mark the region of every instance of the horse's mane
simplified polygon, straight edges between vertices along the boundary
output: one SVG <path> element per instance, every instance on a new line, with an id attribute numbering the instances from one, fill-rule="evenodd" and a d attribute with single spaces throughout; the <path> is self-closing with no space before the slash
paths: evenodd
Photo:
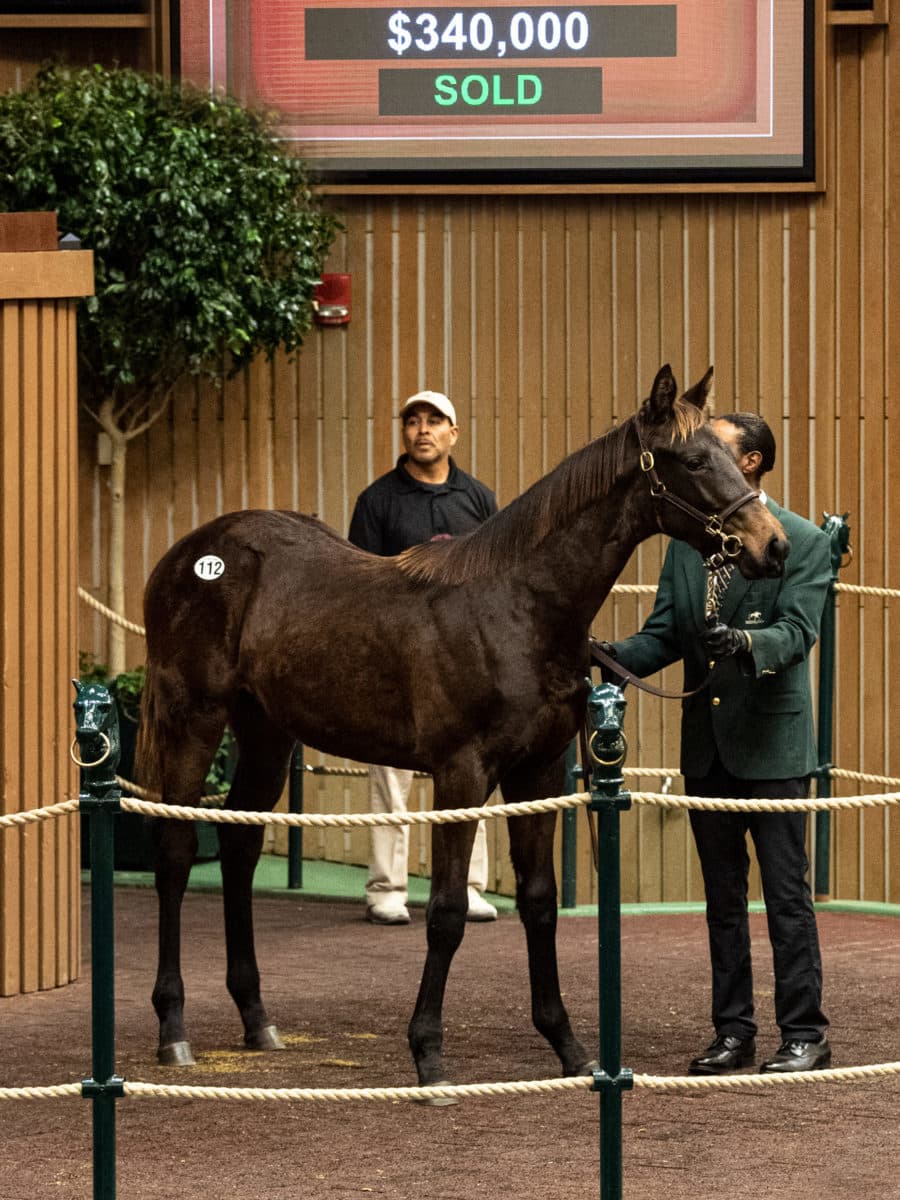
<path id="1" fill-rule="evenodd" d="M 565 458 L 558 466 L 473 532 L 450 540 L 413 546 L 398 556 L 397 562 L 403 572 L 416 581 L 456 584 L 475 577 L 483 577 L 521 561 L 550 534 L 591 503 L 607 495 L 624 470 L 629 437 L 638 424 L 639 414 L 632 416 Z M 703 410 L 679 397 L 673 404 L 671 440 L 687 440 L 705 420 Z"/>

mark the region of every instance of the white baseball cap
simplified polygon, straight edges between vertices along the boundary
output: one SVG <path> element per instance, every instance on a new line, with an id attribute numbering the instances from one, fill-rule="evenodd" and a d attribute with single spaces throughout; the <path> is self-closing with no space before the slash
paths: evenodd
<path id="1" fill-rule="evenodd" d="M 456 426 L 457 422 L 455 409 L 452 403 L 445 394 L 428 390 L 423 390 L 409 397 L 400 408 L 401 417 L 412 407 L 417 404 L 426 404 L 435 409 L 450 420 L 451 425 Z"/>

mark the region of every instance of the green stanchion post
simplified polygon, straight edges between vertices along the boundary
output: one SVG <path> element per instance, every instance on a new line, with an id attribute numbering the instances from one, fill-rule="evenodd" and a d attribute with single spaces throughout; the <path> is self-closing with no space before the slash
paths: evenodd
<path id="1" fill-rule="evenodd" d="M 620 898 L 620 813 L 631 806 L 630 794 L 622 790 L 624 780 L 622 772 L 627 746 L 622 730 L 626 703 L 621 688 L 606 682 L 592 689 L 588 700 L 589 754 L 591 765 L 591 809 L 598 814 L 598 889 L 600 1069 L 594 1072 L 594 1089 L 600 1092 L 600 1193 L 602 1200 L 622 1200 L 622 1093 L 633 1086 L 632 1071 L 621 1067 L 621 921 Z"/>
<path id="2" fill-rule="evenodd" d="M 297 742 L 291 755 L 289 777 L 289 813 L 302 814 L 304 809 L 304 744 Z M 299 827 L 290 827 L 288 831 L 288 889 L 301 889 L 303 885 L 303 830 Z"/>
<path id="3" fill-rule="evenodd" d="M 89 815 L 91 895 L 92 1076 L 82 1082 L 82 1094 L 93 1101 L 93 1200 L 115 1200 L 116 1186 L 115 1100 L 123 1094 L 123 1080 L 115 1074 L 114 921 L 114 819 L 120 808 L 121 792 L 115 778 L 119 762 L 120 748 L 117 709 L 107 689 L 99 684 L 82 684 L 74 680 L 77 696 L 74 705 L 81 769 L 80 808 Z"/>
<path id="4" fill-rule="evenodd" d="M 842 561 L 849 551 L 850 530 L 846 512 L 840 516 L 825 513 L 822 528 L 831 539 L 831 561 L 832 579 L 822 616 L 819 641 L 819 678 L 817 723 L 818 743 L 817 791 L 818 797 L 827 798 L 831 796 L 830 770 L 833 765 L 833 708 L 836 655 L 836 584 Z M 814 892 L 816 900 L 827 900 L 830 895 L 830 812 L 824 811 L 816 813 L 816 840 L 814 870 Z"/>
<path id="5" fill-rule="evenodd" d="M 562 815 L 561 876 L 561 907 L 565 909 L 576 907 L 577 859 L 577 809 L 564 809 Z M 581 769 L 577 762 L 577 741 L 569 743 L 566 754 L 566 775 L 565 794 L 575 793 L 577 780 L 581 777 Z"/>

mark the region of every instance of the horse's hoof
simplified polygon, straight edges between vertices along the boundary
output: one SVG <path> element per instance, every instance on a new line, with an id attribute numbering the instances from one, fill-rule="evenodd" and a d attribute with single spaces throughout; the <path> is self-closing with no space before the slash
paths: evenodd
<path id="1" fill-rule="evenodd" d="M 576 1073 L 577 1076 L 591 1076 L 596 1072 L 601 1070 L 600 1063 L 596 1060 L 590 1060 L 578 1069 Z"/>
<path id="2" fill-rule="evenodd" d="M 158 1061 L 161 1065 L 182 1066 L 194 1066 L 195 1062 L 190 1043 L 184 1040 L 159 1047 L 157 1054 Z"/>
<path id="3" fill-rule="evenodd" d="M 273 1051 L 286 1049 L 285 1045 L 279 1035 L 277 1028 L 273 1023 L 244 1036 L 244 1044 L 247 1049 L 259 1051 Z"/>
<path id="4" fill-rule="evenodd" d="M 421 1098 L 415 1102 L 425 1105 L 437 1107 L 444 1106 L 451 1106 L 459 1103 L 459 1099 L 453 1095 L 448 1097 Z M 422 1086 L 440 1087 L 450 1086 L 450 1081 L 446 1080 L 442 1080 L 431 1084 Z"/>

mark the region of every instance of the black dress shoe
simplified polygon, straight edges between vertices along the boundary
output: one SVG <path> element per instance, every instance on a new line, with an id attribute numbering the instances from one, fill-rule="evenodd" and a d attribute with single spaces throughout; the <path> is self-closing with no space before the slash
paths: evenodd
<path id="1" fill-rule="evenodd" d="M 818 1070 L 830 1066 L 832 1054 L 830 1045 L 824 1036 L 819 1042 L 795 1040 L 785 1040 L 773 1057 L 765 1061 L 760 1068 L 761 1073 L 777 1073 Z"/>
<path id="2" fill-rule="evenodd" d="M 729 1072 L 753 1063 L 755 1059 L 756 1047 L 754 1038 L 742 1039 L 736 1036 L 719 1035 L 703 1054 L 690 1061 L 689 1074 L 706 1074 L 715 1075 Z"/>

